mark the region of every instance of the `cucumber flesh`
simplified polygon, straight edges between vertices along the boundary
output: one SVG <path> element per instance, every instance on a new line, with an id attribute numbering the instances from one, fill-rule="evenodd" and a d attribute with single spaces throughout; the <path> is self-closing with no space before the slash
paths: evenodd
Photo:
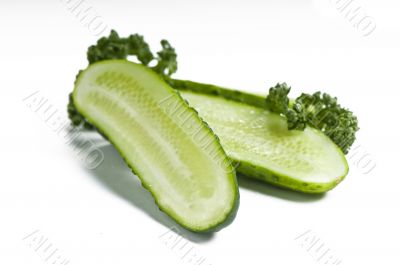
<path id="1" fill-rule="evenodd" d="M 319 131 L 309 127 L 302 131 L 293 130 L 289 131 L 285 119 L 278 115 L 270 112 L 260 106 L 262 101 L 257 100 L 258 96 L 236 91 L 231 91 L 213 86 L 203 85 L 204 91 L 211 93 L 200 93 L 189 90 L 191 82 L 188 87 L 184 88 L 180 93 L 208 124 L 219 137 L 222 145 L 229 156 L 239 164 L 236 170 L 244 175 L 271 183 L 278 186 L 308 193 L 320 193 L 332 189 L 345 177 L 348 171 L 348 165 L 342 152 L 329 138 Z M 195 86 L 196 90 L 201 91 L 201 85 Z M 251 100 L 252 104 L 245 104 L 247 99 Z M 224 98 L 225 93 L 229 98 Z"/>
<path id="2" fill-rule="evenodd" d="M 143 186 L 151 192 L 159 208 L 187 229 L 194 231 L 206 231 L 217 229 L 222 224 L 234 217 L 238 204 L 238 191 L 234 169 L 216 137 L 211 130 L 187 104 L 178 93 L 163 81 L 160 77 L 144 66 L 122 60 L 110 60 L 93 64 L 80 74 L 73 93 L 73 99 L 78 111 L 106 137 L 119 151 L 128 165 L 141 180 Z"/>

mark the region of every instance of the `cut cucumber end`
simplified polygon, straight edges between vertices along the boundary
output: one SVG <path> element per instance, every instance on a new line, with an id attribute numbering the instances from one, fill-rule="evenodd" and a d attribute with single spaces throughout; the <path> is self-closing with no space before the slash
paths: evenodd
<path id="1" fill-rule="evenodd" d="M 144 187 L 150 191 L 160 209 L 174 219 L 177 223 L 190 230 L 199 232 L 217 229 L 220 225 L 233 218 L 237 209 L 239 196 L 234 169 L 220 144 L 218 139 L 211 130 L 187 104 L 178 93 L 166 84 L 160 77 L 144 66 L 123 60 L 110 60 L 93 64 L 80 74 L 73 93 L 74 102 L 79 112 L 104 135 L 119 151 L 128 165 L 140 179 Z"/>
<path id="2" fill-rule="evenodd" d="M 341 182 L 348 172 L 348 164 L 342 151 L 326 136 L 318 130 L 308 127 L 304 131 L 288 130 L 285 119 L 260 107 L 217 96 L 185 90 L 180 93 L 198 112 L 201 117 L 207 122 L 219 137 L 222 145 L 229 156 L 239 163 L 237 171 L 247 176 L 259 179 L 281 187 L 308 193 L 320 193 L 328 191 Z M 224 93 L 224 89 L 220 89 L 220 95 Z"/>

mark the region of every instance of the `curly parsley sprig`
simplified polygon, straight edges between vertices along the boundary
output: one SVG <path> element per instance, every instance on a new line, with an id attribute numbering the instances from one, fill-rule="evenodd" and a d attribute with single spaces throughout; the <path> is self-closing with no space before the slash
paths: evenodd
<path id="1" fill-rule="evenodd" d="M 337 98 L 321 92 L 316 92 L 312 95 L 303 93 L 291 103 L 288 96 L 291 88 L 286 83 L 282 83 L 270 88 L 269 93 L 266 99 L 267 107 L 270 111 L 277 113 L 285 117 L 287 121 L 289 130 L 304 130 L 307 125 L 318 129 L 326 135 L 341 148 L 346 155 L 355 140 L 355 133 L 359 130 L 357 117 L 349 110 L 337 103 Z"/>

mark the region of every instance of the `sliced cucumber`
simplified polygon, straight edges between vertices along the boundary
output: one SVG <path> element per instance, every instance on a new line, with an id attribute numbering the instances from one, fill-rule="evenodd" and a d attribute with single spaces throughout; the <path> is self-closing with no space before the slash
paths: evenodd
<path id="1" fill-rule="evenodd" d="M 342 152 L 329 138 L 319 131 L 309 127 L 304 131 L 288 130 L 286 121 L 280 116 L 266 110 L 264 97 L 210 85 L 181 80 L 169 80 L 168 82 L 175 88 L 181 90 L 181 94 L 189 103 L 210 126 L 220 139 L 222 146 L 230 157 L 238 163 L 237 172 L 247 176 L 265 181 L 278 186 L 308 193 L 321 193 L 332 189 L 347 175 L 348 167 L 346 160 Z"/>
<path id="2" fill-rule="evenodd" d="M 79 112 L 114 144 L 128 164 L 141 180 L 144 187 L 151 192 L 159 208 L 183 226 L 193 231 L 208 231 L 233 218 L 238 207 L 238 191 L 234 169 L 216 137 L 211 130 L 186 103 L 179 94 L 163 81 L 160 77 L 144 66 L 122 60 L 111 60 L 93 64 L 81 73 L 76 83 L 73 95 L 73 100 Z"/>

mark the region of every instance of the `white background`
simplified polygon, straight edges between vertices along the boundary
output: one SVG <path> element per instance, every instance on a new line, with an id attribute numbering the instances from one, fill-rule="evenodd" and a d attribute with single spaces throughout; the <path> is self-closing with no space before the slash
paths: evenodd
<path id="1" fill-rule="evenodd" d="M 122 36 L 137 32 L 143 35 L 155 51 L 159 49 L 159 40 L 166 37 L 178 52 L 179 69 L 175 77 L 207 82 L 244 90 L 265 93 L 270 86 L 284 81 L 292 86 L 292 95 L 321 90 L 337 96 L 342 104 L 352 109 L 358 116 L 361 129 L 357 136 L 358 152 L 352 151 L 349 156 L 350 174 L 337 188 L 323 196 L 308 196 L 278 189 L 259 183 L 240 178 L 241 203 L 236 219 L 231 225 L 217 233 L 209 235 L 197 235 L 177 227 L 184 237 L 178 246 L 188 250 L 194 247 L 189 254 L 205 258 L 204 264 L 324 264 L 317 256 L 323 252 L 307 248 L 314 235 L 322 247 L 344 264 L 400 264 L 399 202 L 400 198 L 398 100 L 399 82 L 400 6 L 397 1 L 374 1 L 358 0 L 356 4 L 376 22 L 376 30 L 366 37 L 336 7 L 336 0 L 206 1 L 117 0 L 111 1 L 86 0 L 85 6 L 98 13 L 107 29 L 115 28 Z M 86 66 L 85 50 L 98 39 L 96 35 L 69 9 L 73 0 L 11 1 L 1 1 L 0 8 L 0 105 L 1 121 L 0 140 L 1 177 L 0 194 L 0 264 L 52 264 L 45 259 L 51 251 L 35 250 L 41 235 L 71 264 L 196 264 L 182 257 L 184 252 L 171 244 L 174 234 L 167 229 L 177 224 L 158 210 L 151 197 L 140 185 L 113 148 L 97 136 L 98 143 L 105 155 L 104 162 L 95 170 L 89 170 L 63 136 L 54 132 L 41 111 L 35 112 L 23 99 L 37 91 L 65 121 L 67 98 L 78 70 Z M 359 159 L 366 156 L 376 166 L 368 174 Z"/>

